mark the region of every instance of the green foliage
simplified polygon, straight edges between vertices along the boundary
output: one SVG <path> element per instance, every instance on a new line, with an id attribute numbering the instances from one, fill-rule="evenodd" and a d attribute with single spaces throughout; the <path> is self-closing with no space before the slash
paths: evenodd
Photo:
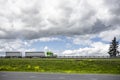
<path id="1" fill-rule="evenodd" d="M 38 58 L 34 59 L 19 59 L 15 58 L 17 59 L 0 59 L 0 71 L 25 71 L 42 72 L 53 72 L 70 73 L 103 73 L 120 74 L 120 59 L 62 59 L 48 58 L 42 59 Z"/>
<path id="2" fill-rule="evenodd" d="M 119 53 L 118 49 L 117 51 L 119 43 L 116 41 L 116 37 L 115 36 L 110 45 L 108 55 L 109 53 L 110 57 L 116 57 L 117 53 L 118 55 Z"/>

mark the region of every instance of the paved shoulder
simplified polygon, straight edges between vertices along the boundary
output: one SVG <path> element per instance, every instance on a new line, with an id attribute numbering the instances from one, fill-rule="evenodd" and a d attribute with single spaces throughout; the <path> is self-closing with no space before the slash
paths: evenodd
<path id="1" fill-rule="evenodd" d="M 120 75 L 108 75 L 106 74 L 107 75 L 101 74 L 57 74 L 45 73 L 41 73 L 27 72 L 0 72 L 0 80 L 120 80 Z"/>

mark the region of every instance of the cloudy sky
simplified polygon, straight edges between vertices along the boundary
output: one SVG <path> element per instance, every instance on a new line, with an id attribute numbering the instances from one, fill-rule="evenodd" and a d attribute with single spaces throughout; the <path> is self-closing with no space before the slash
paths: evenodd
<path id="1" fill-rule="evenodd" d="M 102 55 L 108 55 L 107 53 L 109 46 L 110 41 L 112 40 L 114 36 L 116 36 L 118 41 L 120 41 L 120 0 L 0 0 L 0 51 L 40 51 L 49 50 L 59 55 L 78 55 L 82 56 L 91 55 L 97 56 Z"/>

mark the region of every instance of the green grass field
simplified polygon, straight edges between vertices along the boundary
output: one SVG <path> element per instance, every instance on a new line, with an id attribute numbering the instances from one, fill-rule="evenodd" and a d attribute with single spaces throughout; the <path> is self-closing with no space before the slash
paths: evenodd
<path id="1" fill-rule="evenodd" d="M 27 58 L 29 59 L 23 58 L 19 59 L 15 58 L 11 59 L 0 58 L 0 71 L 18 71 L 35 72 L 48 72 L 69 73 L 83 73 L 81 74 L 88 73 L 99 73 L 116 74 L 120 74 L 120 59 L 54 59 L 56 58 L 50 59 L 52 58 L 47 59 L 43 58 L 45 59 L 38 58 L 40 59 L 36 58 L 31 59 Z"/>

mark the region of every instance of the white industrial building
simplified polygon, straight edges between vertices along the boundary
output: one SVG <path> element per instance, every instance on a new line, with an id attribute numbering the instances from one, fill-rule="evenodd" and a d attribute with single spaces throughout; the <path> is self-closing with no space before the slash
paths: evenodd
<path id="1" fill-rule="evenodd" d="M 12 57 L 16 57 L 17 58 L 22 57 L 22 52 L 16 51 L 7 51 L 6 53 L 5 51 L 6 57 L 11 58 Z"/>
<path id="2" fill-rule="evenodd" d="M 31 52 L 32 51 L 28 52 L 25 52 L 25 57 L 31 57 L 29 58 L 36 57 L 45 57 L 45 52 L 40 51 L 42 52 L 39 51 L 35 51 Z"/>

